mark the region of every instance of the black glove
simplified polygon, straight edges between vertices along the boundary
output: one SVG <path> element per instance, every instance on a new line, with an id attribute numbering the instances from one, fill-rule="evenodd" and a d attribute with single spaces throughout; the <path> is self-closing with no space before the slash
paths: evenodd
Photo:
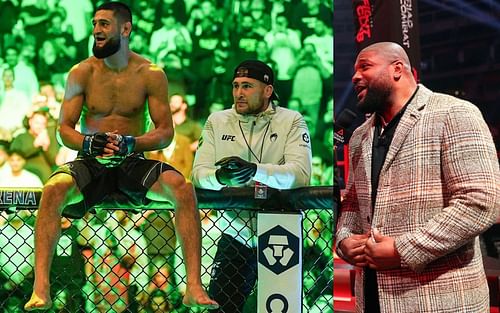
<path id="1" fill-rule="evenodd" d="M 116 139 L 118 142 L 119 151 L 115 153 L 120 156 L 125 156 L 131 154 L 134 150 L 136 141 L 135 137 L 131 136 L 124 136 L 117 134 Z"/>
<path id="2" fill-rule="evenodd" d="M 104 147 L 105 149 L 107 142 L 108 144 L 108 136 L 106 133 L 98 132 L 91 135 L 85 135 L 84 138 L 82 147 L 83 153 L 86 156 L 94 156 L 103 155 L 104 153 Z"/>
<path id="3" fill-rule="evenodd" d="M 254 175 L 257 168 L 256 164 L 245 160 L 237 156 L 229 156 L 231 157 L 226 157 L 221 159 L 214 164 L 217 166 L 219 166 L 230 169 L 235 169 L 250 168 L 254 169 Z"/>
<path id="4" fill-rule="evenodd" d="M 220 168 L 216 170 L 215 174 L 217 179 L 221 184 L 230 186 L 235 185 L 243 184 L 250 180 L 250 179 L 254 177 L 257 169 L 257 165 L 253 163 L 244 160 L 235 156 L 227 157 L 220 160 L 215 163 L 216 166 L 220 166 Z"/>

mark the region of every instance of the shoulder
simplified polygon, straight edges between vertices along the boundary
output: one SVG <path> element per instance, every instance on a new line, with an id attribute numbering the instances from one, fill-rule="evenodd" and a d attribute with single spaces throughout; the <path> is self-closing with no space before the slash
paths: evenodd
<path id="1" fill-rule="evenodd" d="M 237 120 L 237 115 L 232 108 L 228 109 L 211 113 L 209 116 L 207 121 L 218 122 L 227 122 L 233 120 Z"/>
<path id="2" fill-rule="evenodd" d="M 34 137 L 26 130 L 21 130 L 23 131 L 18 133 L 16 132 L 11 144 L 15 145 L 19 143 L 23 143 L 30 140 L 34 140 Z"/>
<path id="3" fill-rule="evenodd" d="M 275 110 L 274 116 L 272 118 L 271 122 L 274 127 L 291 132 L 291 133 L 300 132 L 305 132 L 303 131 L 309 132 L 307 124 L 303 116 L 297 111 L 286 108 L 279 107 L 277 106 Z"/>
<path id="4" fill-rule="evenodd" d="M 300 120 L 304 121 L 304 118 L 300 112 L 286 108 L 281 107 L 277 106 L 275 110 L 275 113 L 273 119 L 275 118 L 279 120 L 281 122 L 290 120 L 293 121 Z"/>
<path id="5" fill-rule="evenodd" d="M 100 65 L 101 67 L 102 61 L 92 56 L 76 64 L 70 69 L 70 73 L 90 73 L 97 69 Z"/>
<path id="6" fill-rule="evenodd" d="M 95 57 L 91 57 L 79 63 L 74 65 L 70 70 L 68 74 L 67 80 L 66 89 L 64 96 L 65 99 L 70 99 L 77 95 L 79 95 L 83 93 L 87 86 L 87 82 L 91 79 L 92 74 L 98 69 L 99 65 L 99 61 Z"/>
<path id="7" fill-rule="evenodd" d="M 24 179 L 25 179 L 27 184 L 28 182 L 31 186 L 32 187 L 43 187 L 43 184 L 39 177 L 35 174 L 26 170 L 23 170 Z"/>
<path id="8" fill-rule="evenodd" d="M 302 116 L 300 112 L 286 108 L 278 106 L 276 106 L 275 109 L 277 115 L 288 116 Z"/>
<path id="9" fill-rule="evenodd" d="M 68 83 L 77 82 L 84 82 L 90 77 L 92 73 L 98 69 L 99 65 L 99 60 L 94 57 L 90 57 L 76 64 L 69 70 L 68 79 Z"/>
<path id="10" fill-rule="evenodd" d="M 233 109 L 226 109 L 228 110 L 219 111 L 211 113 L 208 117 L 203 127 L 203 131 L 208 132 L 216 132 L 220 131 L 224 129 L 232 128 L 233 126 L 238 125 L 238 117 L 236 113 L 235 113 Z"/>
<path id="11" fill-rule="evenodd" d="M 436 103 L 436 108 L 443 108 L 449 111 L 453 111 L 457 109 L 466 110 L 472 110 L 474 111 L 478 108 L 470 102 L 466 100 L 458 98 L 454 96 L 449 95 L 440 93 L 433 93 L 433 99 Z"/>
<path id="12" fill-rule="evenodd" d="M 187 118 L 185 122 L 181 125 L 187 125 L 184 127 L 189 127 L 190 129 L 197 130 L 201 129 L 201 126 L 199 122 L 190 118 Z"/>
<path id="13" fill-rule="evenodd" d="M 433 129 L 429 134 L 448 134 L 452 137 L 465 136 L 472 133 L 476 135 L 479 133 L 489 134 L 489 130 L 482 113 L 476 105 L 466 100 L 458 98 L 454 96 L 437 92 L 428 91 L 429 95 L 425 102 L 425 106 L 423 107 L 419 121 L 423 133 L 427 133 L 426 130 Z"/>
<path id="14" fill-rule="evenodd" d="M 454 96 L 437 92 L 431 92 L 427 105 L 427 111 L 434 114 L 441 112 L 448 117 L 452 116 L 460 116 L 464 118 L 475 118 L 479 117 L 482 118 L 482 115 L 478 107 L 472 103 L 466 100 L 458 98 Z"/>
<path id="15" fill-rule="evenodd" d="M 372 126 L 373 128 L 375 118 L 375 114 L 370 114 L 361 124 L 353 130 L 352 135 L 349 140 L 349 145 L 353 147 L 358 145 L 368 133 L 372 131 Z"/>
<path id="16" fill-rule="evenodd" d="M 162 78 L 167 76 L 166 75 L 162 68 L 156 64 L 151 62 L 150 60 L 136 53 L 132 52 L 131 55 L 130 62 L 139 73 L 143 74 L 147 77 L 154 79 Z"/>

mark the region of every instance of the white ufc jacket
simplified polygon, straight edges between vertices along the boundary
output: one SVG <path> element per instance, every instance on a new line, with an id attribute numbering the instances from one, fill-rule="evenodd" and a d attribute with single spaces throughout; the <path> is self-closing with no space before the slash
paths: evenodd
<path id="1" fill-rule="evenodd" d="M 238 156 L 246 160 L 257 164 L 257 171 L 253 179 L 244 186 L 253 186 L 256 181 L 275 189 L 291 189 L 309 185 L 311 173 L 311 144 L 308 129 L 303 117 L 298 112 L 276 106 L 270 105 L 267 110 L 256 115 L 241 115 L 233 108 L 210 114 L 203 130 L 195 157 L 192 174 L 192 181 L 195 187 L 214 190 L 221 190 L 224 186 L 217 181 L 215 174 L 217 168 L 214 164 L 220 159 L 230 156 Z M 227 210 L 219 221 L 221 231 L 234 237 L 244 244 L 252 247 L 256 247 L 256 225 L 255 212 Z"/>

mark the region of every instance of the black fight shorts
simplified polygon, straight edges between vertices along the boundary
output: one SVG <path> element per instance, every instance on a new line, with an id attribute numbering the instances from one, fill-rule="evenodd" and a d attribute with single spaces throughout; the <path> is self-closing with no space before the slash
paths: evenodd
<path id="1" fill-rule="evenodd" d="M 146 159 L 142 154 L 137 153 L 126 157 L 122 162 L 117 165 L 111 166 L 102 164 L 93 157 L 79 157 L 74 161 L 64 164 L 55 171 L 52 175 L 53 176 L 63 172 L 72 176 L 83 196 L 83 201 L 68 205 L 63 211 L 63 216 L 73 218 L 81 218 L 89 211 L 94 212 L 93 207 L 103 202 L 114 203 L 118 207 L 137 209 L 145 206 L 152 200 L 145 198 L 149 189 L 158 179 L 161 173 L 168 170 L 173 170 L 177 172 L 181 175 L 176 169 L 169 165 L 159 161 Z"/>

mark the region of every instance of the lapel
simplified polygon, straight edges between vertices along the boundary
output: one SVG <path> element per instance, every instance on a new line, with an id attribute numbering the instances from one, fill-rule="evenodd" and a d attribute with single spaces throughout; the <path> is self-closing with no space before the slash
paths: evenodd
<path id="1" fill-rule="evenodd" d="M 406 138 L 417 122 L 420 118 L 422 109 L 424 108 L 433 92 L 422 85 L 419 85 L 419 89 L 405 111 L 398 125 L 385 160 L 381 170 L 380 177 L 387 171 L 404 142 Z"/>
<path id="2" fill-rule="evenodd" d="M 374 137 L 375 119 L 375 114 L 372 114 L 367 121 L 365 125 L 367 129 L 366 131 L 363 131 L 362 148 L 362 157 L 364 164 L 363 163 L 367 177 L 366 178 L 368 182 L 371 182 L 371 175 L 372 153 L 372 149 Z M 369 183 L 369 190 L 371 195 L 371 183 Z"/>
<path id="3" fill-rule="evenodd" d="M 362 134 L 361 141 L 361 155 L 357 156 L 362 163 L 364 175 L 363 180 L 359 180 L 367 183 L 362 186 L 356 186 L 361 189 L 357 191 L 359 192 L 362 188 L 364 193 L 366 189 L 367 195 L 370 195 L 370 204 L 371 202 L 371 194 L 372 190 L 371 183 L 371 174 L 372 152 L 372 148 L 374 137 L 375 114 L 372 114 L 365 122 L 361 127 L 360 132 Z M 359 171 L 357 175 L 361 174 Z"/>

